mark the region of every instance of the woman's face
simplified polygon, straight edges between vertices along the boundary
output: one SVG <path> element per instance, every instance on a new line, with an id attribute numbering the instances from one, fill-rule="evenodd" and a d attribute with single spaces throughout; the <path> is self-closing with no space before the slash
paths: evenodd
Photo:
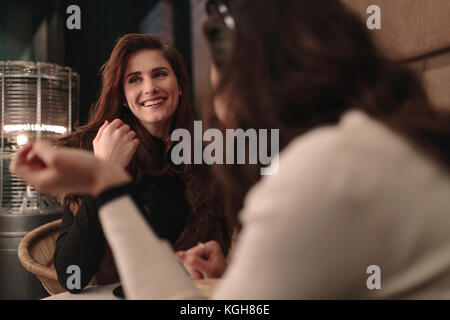
<path id="1" fill-rule="evenodd" d="M 172 117 L 177 108 L 181 91 L 179 87 L 175 73 L 167 60 L 160 50 L 144 49 L 133 53 L 129 58 L 125 70 L 123 81 L 124 94 L 127 102 L 127 106 L 131 111 L 139 120 L 144 127 L 153 135 L 160 138 L 164 138 L 168 136 L 170 128 Z"/>

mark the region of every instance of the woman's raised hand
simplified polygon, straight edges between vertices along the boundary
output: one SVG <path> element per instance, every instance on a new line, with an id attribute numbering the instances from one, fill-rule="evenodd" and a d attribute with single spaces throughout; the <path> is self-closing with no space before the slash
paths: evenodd
<path id="1" fill-rule="evenodd" d="M 131 181 L 131 177 L 126 173 L 124 169 L 116 165 L 99 160 L 86 151 L 76 149 L 62 148 L 56 149 L 43 140 L 39 142 L 33 142 L 20 149 L 14 156 L 10 164 L 10 171 L 35 187 L 37 191 L 47 193 L 62 193 L 67 192 L 72 193 L 88 193 L 96 196 L 108 188 L 118 185 L 124 184 Z"/>
<path id="2" fill-rule="evenodd" d="M 217 241 L 210 241 L 205 243 L 200 243 L 196 246 L 188 250 L 176 252 L 176 256 L 183 265 L 192 278 L 197 279 L 220 278 L 223 274 L 227 266 L 227 263 L 220 246 Z"/>
<path id="3" fill-rule="evenodd" d="M 139 141 L 136 137 L 136 133 L 129 128 L 131 127 L 119 119 L 115 119 L 110 123 L 107 121 L 102 125 L 93 141 L 93 148 L 95 156 L 107 162 L 115 164 L 123 168 L 127 167 L 136 151 Z"/>

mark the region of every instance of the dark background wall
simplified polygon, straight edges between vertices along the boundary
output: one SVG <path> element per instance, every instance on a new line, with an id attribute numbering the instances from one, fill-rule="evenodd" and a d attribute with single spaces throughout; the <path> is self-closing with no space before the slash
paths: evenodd
<path id="1" fill-rule="evenodd" d="M 0 0 L 0 60 L 16 60 L 45 61 L 60 64 L 74 68 L 80 75 L 80 123 L 86 123 L 90 106 L 98 96 L 100 88 L 100 82 L 99 69 L 109 56 L 118 37 L 127 33 L 143 33 L 142 24 L 145 19 L 148 28 L 143 32 L 149 32 L 148 26 L 150 22 L 150 32 L 157 34 L 164 27 L 162 19 L 167 19 L 167 14 L 159 14 L 159 11 L 171 8 L 172 21 L 164 22 L 173 24 L 172 37 L 174 44 L 184 57 L 190 77 L 191 73 L 190 0 L 42 0 L 38 1 L 28 0 Z M 70 15 L 66 11 L 69 5 L 79 5 L 81 12 L 81 30 L 69 30 L 66 26 L 66 20 Z"/>

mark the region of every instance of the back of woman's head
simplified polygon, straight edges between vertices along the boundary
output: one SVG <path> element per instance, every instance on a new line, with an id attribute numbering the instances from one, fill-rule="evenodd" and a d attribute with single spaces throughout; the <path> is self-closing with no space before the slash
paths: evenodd
<path id="1" fill-rule="evenodd" d="M 280 128 L 280 149 L 284 147 L 296 136 L 321 125 L 336 123 L 344 112 L 351 108 L 358 108 L 389 125 L 393 129 L 402 134 L 450 167 L 450 123 L 448 113 L 438 112 L 430 106 L 422 85 L 414 73 L 400 63 L 388 61 L 372 43 L 368 30 L 358 17 L 336 0 L 231 0 L 226 2 L 235 21 L 234 30 L 227 27 L 218 11 L 212 13 L 204 28 L 205 33 L 210 45 L 213 61 L 220 74 L 220 81 L 214 93 L 232 97 L 229 101 L 229 110 L 237 121 L 236 126 L 242 128 Z M 259 178 L 257 167 L 250 170 L 246 166 L 228 168 L 222 165 L 218 170 L 220 175 L 226 179 L 231 189 L 242 194 Z M 220 126 L 211 116 L 210 124 Z M 245 176 L 248 180 L 247 185 L 242 182 Z"/>
<path id="2" fill-rule="evenodd" d="M 233 103 L 230 107 L 232 112 L 237 114 L 242 126 L 274 127 L 286 130 L 308 130 L 313 126 L 326 122 L 335 122 L 343 111 L 362 103 L 365 98 L 373 101 L 365 101 L 365 106 L 358 106 L 374 113 L 399 107 L 401 102 L 412 95 L 419 97 L 424 95 L 420 85 L 411 73 L 405 69 L 383 59 L 370 40 L 368 31 L 359 19 L 336 0 L 289 0 L 281 1 L 251 0 L 234 0 L 229 2 L 236 24 L 235 32 L 230 34 L 228 40 L 218 37 L 217 27 L 221 24 L 216 19 L 213 25 L 206 25 L 206 33 L 212 47 L 213 59 L 223 78 L 218 89 L 226 91 L 233 95 Z M 223 42 L 231 41 L 232 45 L 224 46 Z M 228 55 L 223 52 L 226 48 L 231 49 Z M 381 88 L 380 82 L 385 83 Z M 373 96 L 369 99 L 368 94 Z"/>

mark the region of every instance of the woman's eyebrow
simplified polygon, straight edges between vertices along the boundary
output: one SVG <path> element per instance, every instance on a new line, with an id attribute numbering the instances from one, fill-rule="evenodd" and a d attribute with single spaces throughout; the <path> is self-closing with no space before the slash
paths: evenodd
<path id="1" fill-rule="evenodd" d="M 162 67 L 157 67 L 152 69 L 152 73 L 158 71 L 163 70 L 167 70 L 168 72 L 169 69 L 165 67 L 160 66 Z"/>
<path id="2" fill-rule="evenodd" d="M 142 73 L 140 71 L 136 71 L 136 72 L 129 73 L 126 77 L 125 79 L 126 79 L 131 76 L 135 75 L 139 75 Z"/>
<path id="3" fill-rule="evenodd" d="M 155 72 L 162 70 L 164 70 L 168 71 L 169 69 L 165 67 L 161 66 L 162 67 L 156 67 L 151 70 L 152 73 Z M 127 75 L 125 79 L 126 79 L 131 76 L 135 75 L 139 75 L 143 73 L 140 71 L 134 71 L 136 72 L 132 72 Z"/>

